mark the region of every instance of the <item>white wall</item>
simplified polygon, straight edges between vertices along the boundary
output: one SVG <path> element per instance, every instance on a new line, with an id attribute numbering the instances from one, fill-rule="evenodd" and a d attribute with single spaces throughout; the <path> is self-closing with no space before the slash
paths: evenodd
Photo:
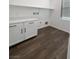
<path id="1" fill-rule="evenodd" d="M 49 21 L 50 16 L 49 18 L 50 10 L 48 9 L 40 9 L 31 7 L 27 7 L 15 6 L 10 5 L 9 10 L 9 14 L 10 20 L 14 20 L 14 18 L 37 18 L 42 22 L 41 25 L 42 23 L 41 27 L 47 26 L 45 24 L 46 21 L 50 22 Z M 39 15 L 33 15 L 33 12 L 39 12 Z"/>
<path id="2" fill-rule="evenodd" d="M 67 32 L 71 32 L 69 31 L 70 29 L 70 21 L 68 21 L 62 20 L 61 15 L 61 0 L 52 0 L 52 3 L 53 1 L 55 8 L 53 12 L 52 10 L 50 14 L 51 18 L 51 26 L 59 29 Z"/>
<path id="3" fill-rule="evenodd" d="M 48 17 L 45 19 L 48 19 L 49 15 L 49 10 L 47 9 L 40 9 L 36 8 L 26 7 L 14 6 L 10 5 L 9 9 L 10 13 L 9 11 L 10 16 L 8 17 L 40 17 L 38 18 L 43 17 Z M 39 15 L 33 15 L 33 12 L 39 12 Z"/>

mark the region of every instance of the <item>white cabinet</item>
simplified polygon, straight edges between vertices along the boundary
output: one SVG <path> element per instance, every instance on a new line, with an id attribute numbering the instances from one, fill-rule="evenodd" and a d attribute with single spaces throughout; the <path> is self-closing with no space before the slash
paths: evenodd
<path id="1" fill-rule="evenodd" d="M 37 23 L 36 21 L 30 21 L 28 22 L 24 22 L 20 23 L 12 24 L 9 25 L 9 46 L 11 46 L 25 40 L 32 37 L 37 35 L 37 25 L 36 27 Z"/>
<path id="2" fill-rule="evenodd" d="M 9 3 L 11 5 L 24 6 L 34 7 L 43 8 L 49 8 L 50 10 L 50 0 L 10 0 Z"/>
<path id="3" fill-rule="evenodd" d="M 19 24 L 10 24 L 9 27 L 9 40 L 10 38 L 9 43 L 10 46 L 17 43 L 18 42 L 22 41 L 24 39 L 23 35 L 24 37 L 23 32 L 23 24 L 21 23 L 17 23 Z"/>
<path id="4" fill-rule="evenodd" d="M 24 29 L 25 35 L 25 39 L 32 37 L 36 35 L 37 35 L 37 22 L 33 21 L 28 22 L 24 23 Z"/>

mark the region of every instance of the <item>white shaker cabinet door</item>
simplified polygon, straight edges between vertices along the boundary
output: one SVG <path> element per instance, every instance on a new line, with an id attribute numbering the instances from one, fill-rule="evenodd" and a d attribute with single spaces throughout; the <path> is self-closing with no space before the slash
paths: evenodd
<path id="1" fill-rule="evenodd" d="M 19 24 L 10 24 L 9 27 L 9 44 L 10 46 L 20 42 L 24 39 L 23 30 L 23 24 L 21 23 L 17 23 Z"/>
<path id="2" fill-rule="evenodd" d="M 25 35 L 25 39 L 27 39 L 37 35 L 37 23 L 34 21 L 31 21 L 24 23 L 25 28 L 24 26 L 25 31 L 24 29 Z"/>

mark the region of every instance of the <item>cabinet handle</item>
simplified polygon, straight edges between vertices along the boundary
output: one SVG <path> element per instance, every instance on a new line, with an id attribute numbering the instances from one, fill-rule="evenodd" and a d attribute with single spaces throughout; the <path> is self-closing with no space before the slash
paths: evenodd
<path id="1" fill-rule="evenodd" d="M 13 26 L 8 26 L 11 27 L 15 27 L 17 25 L 11 25 Z"/>
<path id="2" fill-rule="evenodd" d="M 21 35 L 23 33 L 23 29 L 21 29 Z"/>
<path id="3" fill-rule="evenodd" d="M 33 24 L 35 22 L 31 22 L 28 24 Z"/>
<path id="4" fill-rule="evenodd" d="M 24 32 L 26 32 L 26 28 L 24 28 Z"/>

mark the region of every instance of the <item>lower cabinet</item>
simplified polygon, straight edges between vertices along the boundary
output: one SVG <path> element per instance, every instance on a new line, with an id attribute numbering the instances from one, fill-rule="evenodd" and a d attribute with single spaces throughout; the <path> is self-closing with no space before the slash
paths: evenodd
<path id="1" fill-rule="evenodd" d="M 32 37 L 37 35 L 37 22 L 35 21 L 32 21 L 24 23 L 24 29 L 25 35 L 25 39 Z"/>
<path id="2" fill-rule="evenodd" d="M 37 25 L 36 27 L 37 23 L 36 21 L 27 21 L 29 22 L 18 23 L 10 24 L 9 27 L 9 46 L 11 46 L 18 43 L 23 41 L 27 39 L 37 35 Z"/>
<path id="3" fill-rule="evenodd" d="M 23 24 L 21 23 L 17 23 L 19 24 L 10 24 L 9 27 L 9 44 L 10 46 L 15 44 L 23 40 L 24 39 L 23 28 Z"/>

